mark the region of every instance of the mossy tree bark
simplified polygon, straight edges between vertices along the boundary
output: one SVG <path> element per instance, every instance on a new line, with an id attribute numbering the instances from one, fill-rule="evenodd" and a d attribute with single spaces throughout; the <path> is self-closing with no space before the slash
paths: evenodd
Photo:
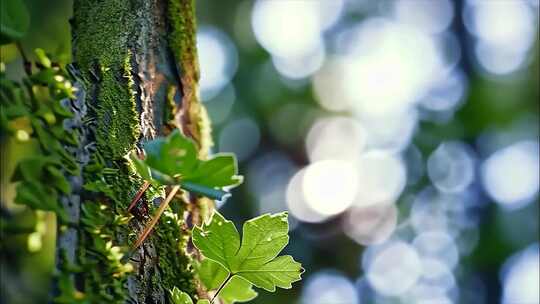
<path id="1" fill-rule="evenodd" d="M 168 303 L 168 290 L 175 287 L 194 295 L 203 293 L 194 280 L 192 260 L 197 258 L 197 254 L 189 244 L 189 231 L 214 204 L 209 201 L 191 198 L 185 194 L 177 199 L 177 210 L 164 215 L 147 241 L 131 255 L 129 261 L 120 259 L 118 251 L 131 245 L 167 191 L 152 188 L 140 203 L 139 216 L 129 217 L 124 210 L 142 183 L 131 168 L 125 156 L 131 151 L 139 150 L 143 141 L 167 134 L 173 128 L 178 128 L 195 140 L 200 149 L 199 156 L 205 158 L 211 143 L 206 113 L 197 98 L 198 65 L 196 59 L 194 11 L 192 0 L 75 0 L 72 27 L 74 64 L 80 73 L 84 91 L 79 97 L 88 109 L 81 118 L 84 122 L 80 148 L 88 154 L 81 162 L 82 178 L 72 181 L 78 185 L 74 194 L 63 202 L 74 225 L 59 228 L 57 247 L 57 268 L 59 276 L 56 292 L 59 299 L 82 298 L 100 302 L 137 303 Z M 144 208 L 145 203 L 149 205 L 149 211 Z"/>

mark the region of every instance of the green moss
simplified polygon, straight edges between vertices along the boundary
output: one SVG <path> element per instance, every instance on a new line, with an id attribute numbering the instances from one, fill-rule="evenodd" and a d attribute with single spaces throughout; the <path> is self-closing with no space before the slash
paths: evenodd
<path id="1" fill-rule="evenodd" d="M 74 47 L 75 59 L 81 68 L 83 73 L 87 75 L 94 67 L 96 63 L 105 69 L 115 67 L 119 70 L 123 63 L 128 51 L 126 47 L 129 38 L 134 29 L 135 23 L 133 11 L 131 5 L 132 1 L 118 0 L 104 0 L 100 1 L 84 0 L 78 0 L 75 4 L 75 8 L 72 26 L 74 35 Z"/>
<path id="2" fill-rule="evenodd" d="M 166 290 L 171 289 L 175 286 L 184 291 L 192 295 L 196 295 L 196 285 L 194 277 L 194 270 L 192 264 L 192 258 L 187 252 L 189 238 L 189 234 L 182 229 L 183 221 L 177 214 L 170 212 L 165 212 L 161 218 L 158 226 L 153 237 L 154 243 L 157 247 L 157 251 L 159 254 L 159 263 L 161 270 L 161 278 L 162 288 Z"/>
<path id="3" fill-rule="evenodd" d="M 131 1 L 119 0 L 106 0 L 98 2 L 86 0 L 77 1 L 73 20 L 74 44 L 74 59 L 81 69 L 88 86 L 95 95 L 89 97 L 95 107 L 97 119 L 96 141 L 99 149 L 107 158 L 119 159 L 132 149 L 139 136 L 140 131 L 135 99 L 134 84 L 131 71 L 130 39 L 135 31 L 135 21 Z"/>
<path id="4" fill-rule="evenodd" d="M 138 115 L 136 108 L 134 85 L 131 73 L 130 60 L 130 52 L 128 52 L 124 60 L 122 79 L 118 79 L 118 77 L 109 70 L 103 73 L 103 81 L 100 85 L 99 93 L 97 97 L 99 102 L 97 113 L 98 125 L 96 132 L 97 144 L 100 151 L 103 151 L 105 155 L 112 159 L 119 159 L 125 155 L 134 148 L 134 145 L 139 137 L 140 131 Z"/>
<path id="5" fill-rule="evenodd" d="M 169 39 L 169 44 L 175 57 L 178 62 L 185 62 L 185 60 L 196 62 L 197 58 L 196 47 L 196 34 L 195 11 L 195 5 L 194 0 L 168 0 L 168 21 L 170 26 Z"/>

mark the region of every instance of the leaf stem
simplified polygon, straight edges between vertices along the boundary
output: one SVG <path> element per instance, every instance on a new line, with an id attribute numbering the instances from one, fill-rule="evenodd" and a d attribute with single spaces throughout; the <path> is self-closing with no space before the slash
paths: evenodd
<path id="1" fill-rule="evenodd" d="M 231 273 L 229 273 L 226 280 L 222 283 L 211 300 L 211 304 L 213 304 L 215 299 L 217 298 L 220 293 L 226 285 L 232 278 L 235 275 L 231 275 Z"/>
<path id="2" fill-rule="evenodd" d="M 145 229 L 141 235 L 135 243 L 133 247 L 133 251 L 134 250 L 140 246 L 148 236 L 158 221 L 162 213 L 163 213 L 170 202 L 174 197 L 176 193 L 180 190 L 180 185 L 175 185 L 177 186 L 174 186 L 169 194 L 165 200 L 160 206 L 154 217 L 151 221 L 146 227 Z"/>

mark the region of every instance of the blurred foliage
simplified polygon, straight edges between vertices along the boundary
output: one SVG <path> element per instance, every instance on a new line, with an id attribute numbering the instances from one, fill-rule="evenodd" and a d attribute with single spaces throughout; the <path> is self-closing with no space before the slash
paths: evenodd
<path id="1" fill-rule="evenodd" d="M 66 70 L 58 66 L 53 66 L 42 50 L 38 49 L 36 53 L 39 59 L 37 66 L 39 70 L 23 79 L 23 83 L 17 83 L 6 78 L 4 71 L 0 71 L 0 84 L 1 100 L 3 107 L 0 118 L 2 133 L 10 136 L 21 142 L 35 141 L 39 146 L 36 156 L 28 157 L 19 162 L 11 180 L 18 183 L 15 202 L 36 209 L 54 211 L 65 221 L 65 216 L 59 204 L 58 192 L 68 194 L 72 190 L 64 175 L 64 168 L 72 175 L 79 175 L 78 167 L 73 158 L 66 150 L 65 146 L 78 144 L 73 135 L 64 128 L 64 119 L 72 117 L 72 113 L 67 110 L 61 103 L 73 97 L 73 88 Z"/>
<path id="2" fill-rule="evenodd" d="M 0 12 L 0 44 L 5 44 L 24 37 L 29 26 L 29 14 L 25 6 L 24 2 L 16 1 L 5 0 L 0 3 L 1 7 Z"/>
<path id="3" fill-rule="evenodd" d="M 81 112 L 85 111 L 82 107 L 72 106 L 81 87 L 81 82 L 74 82 L 76 76 L 64 66 L 50 60 L 40 48 L 34 52 L 37 62 L 24 61 L 25 73 L 20 82 L 7 78 L 3 63 L 0 72 L 0 99 L 2 106 L 0 121 L 2 140 L 9 149 L 12 143 L 22 143 L 19 147 L 32 153 L 16 160 L 16 167 L 8 171 L 2 168 L 2 185 L 8 181 L 16 185 L 16 196 L 12 201 L 3 197 L 6 188 L 2 189 L 2 215 L 1 265 L 10 279 L 2 281 L 2 300 L 11 303 L 26 303 L 48 298 L 54 253 L 55 228 L 46 227 L 56 223 L 59 230 L 66 229 L 70 223 L 60 199 L 68 200 L 72 190 L 67 178 L 83 174 L 72 151 L 80 146 L 80 134 L 78 129 L 83 122 L 79 112 L 75 122 L 73 109 Z M 83 206 L 81 221 L 87 233 L 80 235 L 82 244 L 87 243 L 88 250 L 78 253 L 76 264 L 68 263 L 64 256 L 57 257 L 64 260 L 54 274 L 58 279 L 58 293 L 54 303 L 94 303 L 103 301 L 124 302 L 126 293 L 123 286 L 127 273 L 132 271 L 132 265 L 123 261 L 124 249 L 113 244 L 112 231 L 119 226 L 126 226 L 128 217 L 122 216 L 111 216 L 103 212 L 107 206 L 92 202 Z M 25 261 L 24 254 L 40 255 L 48 268 L 37 272 L 29 271 L 29 275 L 39 275 L 37 279 L 25 282 L 27 273 L 16 274 L 27 267 L 19 265 L 19 261 Z M 70 275 L 83 272 L 90 275 L 85 281 L 84 294 L 75 285 Z M 87 191 L 110 193 L 102 190 L 94 181 Z M 28 228 L 25 217 L 29 214 L 35 214 L 35 219 Z M 26 246 L 17 246 L 16 239 L 26 239 Z M 35 289 L 37 281 L 48 288 Z M 99 162 L 92 165 L 93 171 L 100 169 Z M 22 289 L 29 289 L 28 295 L 21 297 Z M 11 207 L 12 202 L 23 206 L 16 208 Z M 49 216 L 43 211 L 53 211 Z"/>
<path id="4" fill-rule="evenodd" d="M 52 270 L 54 240 L 54 227 L 55 217 L 42 211 L 30 211 L 35 210 L 54 211 L 60 221 L 66 221 L 59 199 L 59 193 L 68 193 L 71 188 L 64 175 L 66 169 L 72 174 L 80 174 L 72 156 L 65 150 L 65 146 L 75 144 L 76 140 L 64 127 L 63 120 L 73 115 L 61 103 L 73 97 L 73 88 L 66 70 L 62 67 L 51 62 L 40 48 L 35 53 L 38 60 L 35 66 L 28 62 L 24 63 L 27 74 L 20 82 L 7 79 L 4 62 L 0 63 L 0 101 L 2 105 L 0 116 L 0 124 L 2 147 L 2 154 L 10 157 L 10 166 L 2 166 L 2 202 L 1 229 L 2 233 L 1 252 L 2 277 L 8 274 L 9 280 L 2 279 L 2 289 L 9 292 L 3 293 L 4 300 L 25 303 L 26 299 L 20 299 L 21 290 L 27 290 L 30 299 L 34 294 L 39 297 L 46 295 L 49 291 L 34 289 L 34 280 L 46 285 Z M 28 259 L 35 260 L 45 268 L 35 267 L 36 271 L 14 275 L 28 266 L 18 264 Z M 12 199 L 8 198 L 12 192 L 11 183 L 16 183 L 16 196 Z M 25 244 L 15 245 L 17 239 L 26 240 Z M 12 207 L 12 202 L 22 205 Z M 37 275 L 34 279 L 28 279 Z"/>

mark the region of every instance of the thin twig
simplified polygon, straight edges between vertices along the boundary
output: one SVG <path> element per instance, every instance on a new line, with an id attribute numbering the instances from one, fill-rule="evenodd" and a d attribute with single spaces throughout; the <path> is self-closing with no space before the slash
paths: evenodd
<path id="1" fill-rule="evenodd" d="M 150 183 L 146 181 L 144 183 L 138 191 L 137 193 L 131 202 L 127 210 L 129 212 L 136 206 L 136 202 L 137 203 L 148 188 L 150 185 Z"/>
<path id="2" fill-rule="evenodd" d="M 176 193 L 180 190 L 180 185 L 179 187 L 178 185 L 173 187 L 171 191 L 165 200 L 160 206 L 154 217 L 151 221 L 146 227 L 145 229 L 132 248 L 134 250 L 138 248 L 145 240 L 148 236 L 158 221 L 160 217 L 167 207 L 170 202 L 174 197 Z"/>

